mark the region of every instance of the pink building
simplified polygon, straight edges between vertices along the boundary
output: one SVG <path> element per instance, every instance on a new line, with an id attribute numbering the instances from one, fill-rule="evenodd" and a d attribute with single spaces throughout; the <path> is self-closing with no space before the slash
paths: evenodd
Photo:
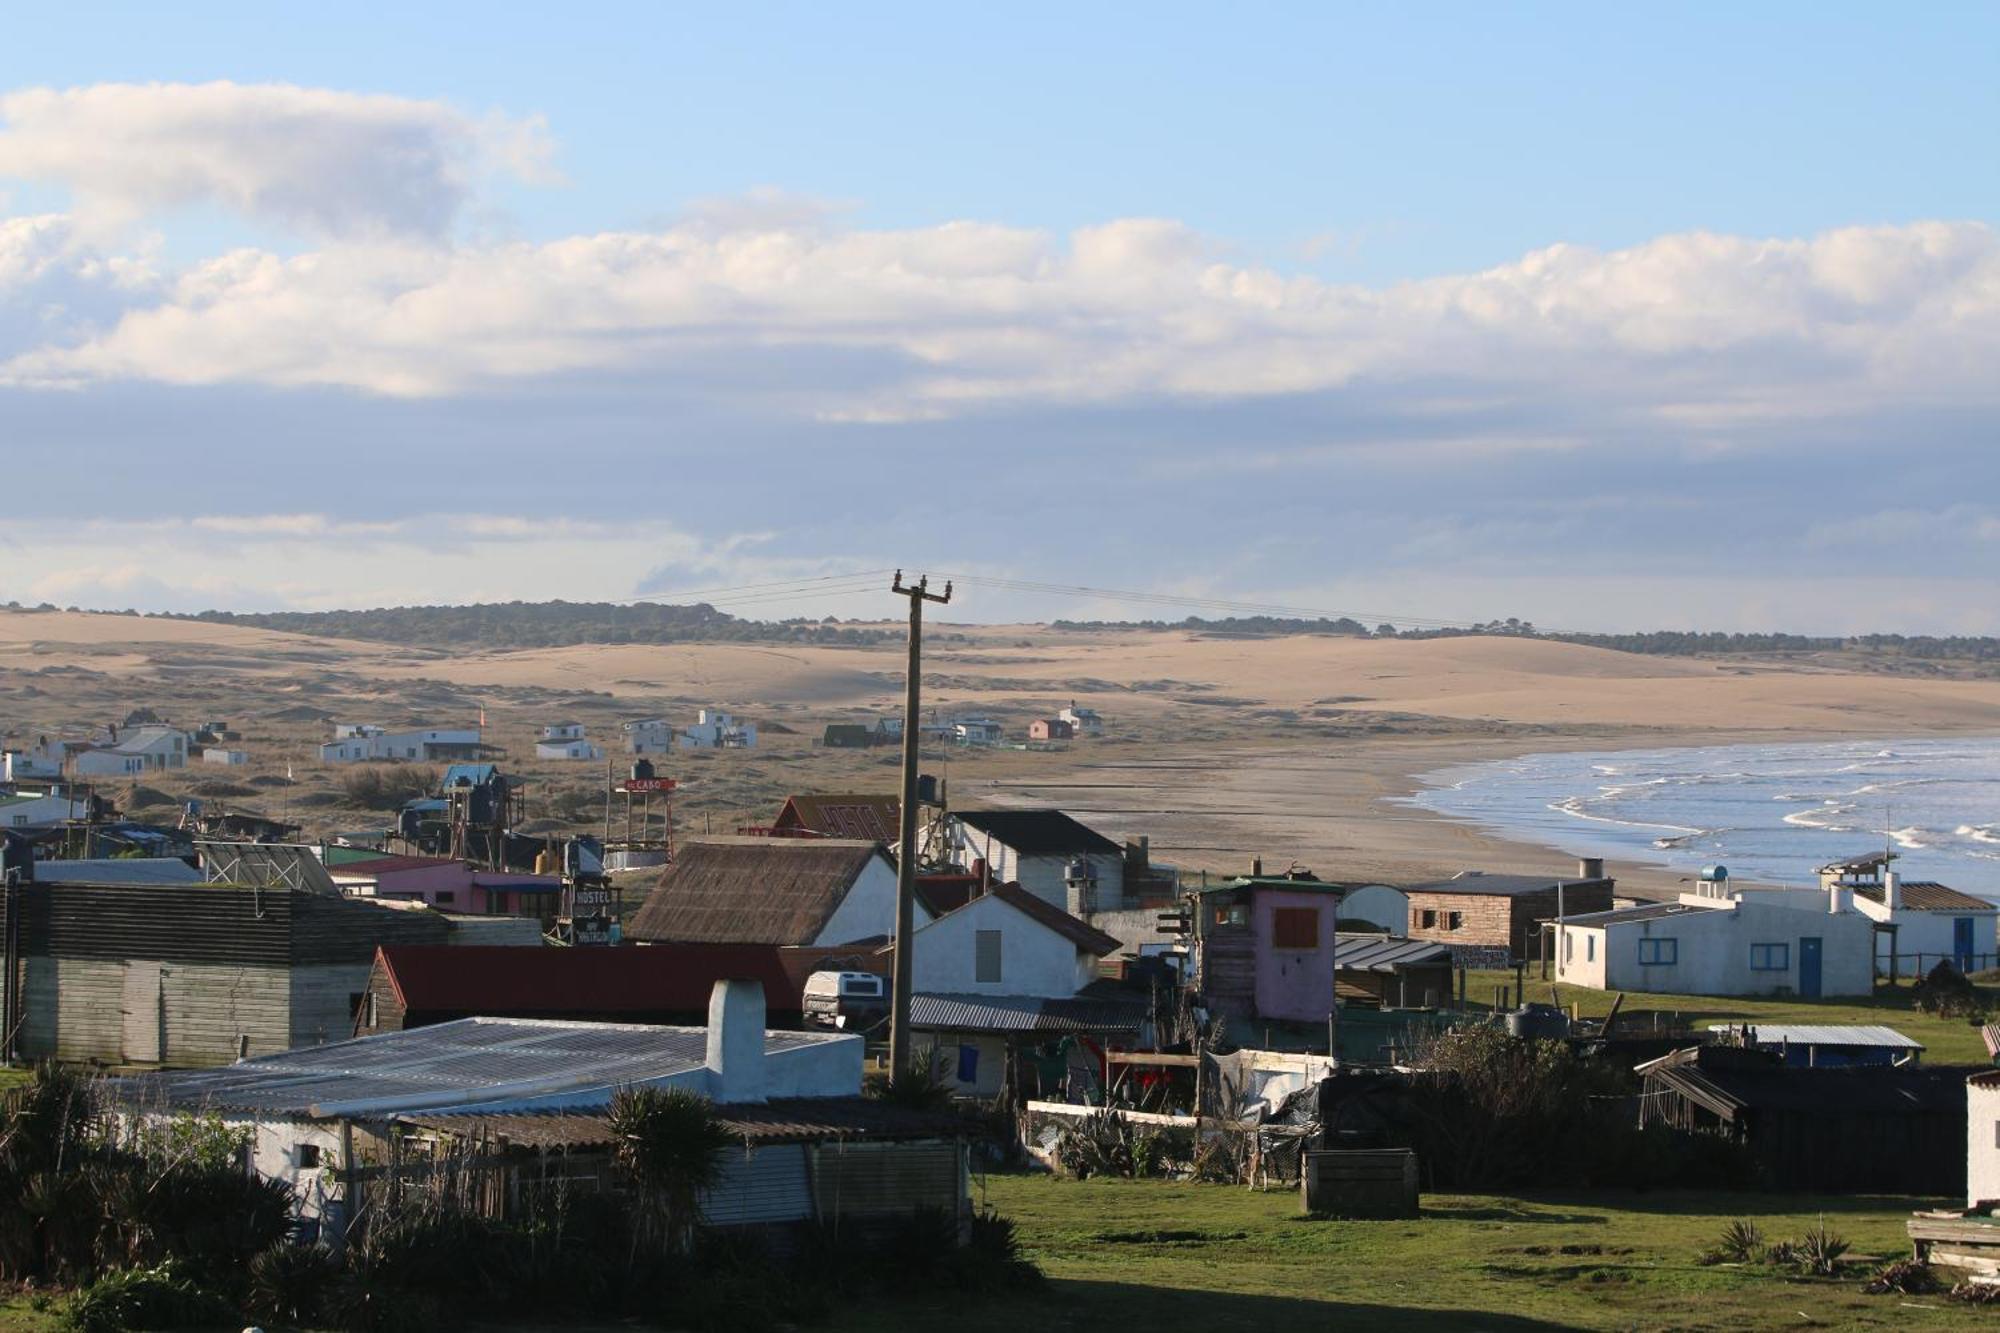
<path id="1" fill-rule="evenodd" d="M 445 911 L 472 914 L 548 917 L 557 915 L 561 899 L 561 879 L 556 876 L 482 870 L 448 857 L 392 856 L 329 868 L 334 881 L 350 896 L 420 901 Z"/>
<path id="2" fill-rule="evenodd" d="M 1030 741 L 1070 740 L 1075 737 L 1075 729 L 1072 723 L 1059 719 L 1036 719 L 1030 723 L 1028 734 Z"/>

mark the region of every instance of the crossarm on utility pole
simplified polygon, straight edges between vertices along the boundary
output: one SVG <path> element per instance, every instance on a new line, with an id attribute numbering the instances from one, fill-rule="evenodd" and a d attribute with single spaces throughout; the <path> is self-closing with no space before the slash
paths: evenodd
<path id="1" fill-rule="evenodd" d="M 913 984 L 914 883 L 917 863 L 917 818 L 922 612 L 924 602 L 949 603 L 952 587 L 948 580 L 942 594 L 929 593 L 927 576 L 921 576 L 914 585 L 906 585 L 898 569 L 890 590 L 909 599 L 908 659 L 905 698 L 897 875 L 896 923 L 893 947 L 893 969 L 890 1038 L 890 1071 L 895 1078 L 906 1078 L 912 1071 L 909 1025 Z"/>

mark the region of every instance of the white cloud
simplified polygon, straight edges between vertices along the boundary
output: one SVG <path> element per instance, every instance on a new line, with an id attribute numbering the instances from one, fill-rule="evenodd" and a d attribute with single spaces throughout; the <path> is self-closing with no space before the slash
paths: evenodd
<path id="1" fill-rule="evenodd" d="M 1495 394 L 1648 415 L 1700 436 L 1913 401 L 1992 404 L 2000 389 L 1989 368 L 2000 339 L 2000 236 L 1984 225 L 1933 223 L 1840 230 L 1809 239 L 1756 240 L 1701 233 L 1668 236 L 1618 252 L 1557 245 L 1483 272 L 1369 290 L 1223 261 L 1214 243 L 1173 222 L 1131 219 L 1080 230 L 1063 243 L 1043 232 L 968 221 L 905 231 L 838 230 L 789 206 L 736 216 L 714 209 L 660 231 L 605 233 L 543 243 L 454 248 L 371 240 L 289 257 L 245 249 L 193 266 L 86 335 L 19 347 L 0 374 L 14 383 L 68 384 L 131 379 L 183 384 L 325 385 L 405 397 L 447 396 L 577 371 L 643 372 L 654 382 L 699 387 L 723 363 L 744 400 L 835 420 L 938 419 L 996 405 L 1250 398 L 1380 384 L 1487 385 Z M 812 376 L 813 355 L 839 359 L 839 372 Z M 1540 441 L 1568 434 L 1530 425 L 1515 432 Z"/>
<path id="2" fill-rule="evenodd" d="M 495 169 L 533 180 L 549 175 L 550 140 L 539 118 L 471 117 L 441 102 L 271 84 L 104 84 L 68 89 L 31 88 L 0 95 L 0 177 L 60 183 L 74 193 L 77 215 L 96 231 L 114 229 L 152 213 L 205 202 L 321 236 L 441 235 L 451 226 L 481 173 Z"/>

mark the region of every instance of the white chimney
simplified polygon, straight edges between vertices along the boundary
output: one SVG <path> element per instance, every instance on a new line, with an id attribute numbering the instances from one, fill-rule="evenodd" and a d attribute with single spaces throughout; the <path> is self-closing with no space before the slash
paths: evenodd
<path id="1" fill-rule="evenodd" d="M 712 989 L 708 1015 L 706 1066 L 710 1074 L 710 1096 L 717 1103 L 763 1102 L 765 1098 L 765 1049 L 766 1001 L 761 983 L 754 980 L 718 980 Z"/>
<path id="2" fill-rule="evenodd" d="M 1883 876 L 1884 904 L 1887 909 L 1892 912 L 1900 909 L 1902 905 L 1902 896 L 1900 878 L 1896 871 L 1885 869 Z"/>
<path id="3" fill-rule="evenodd" d="M 1846 904 L 1845 900 L 1846 890 L 1836 883 L 1829 889 L 1828 900 L 1828 914 L 1833 915 L 1838 915 L 1844 911 Z"/>

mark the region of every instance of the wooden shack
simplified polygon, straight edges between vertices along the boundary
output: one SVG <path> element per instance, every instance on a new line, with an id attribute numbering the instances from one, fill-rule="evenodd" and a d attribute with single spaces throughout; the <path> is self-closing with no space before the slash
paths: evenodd
<path id="1" fill-rule="evenodd" d="M 1717 1134 L 1745 1146 L 1768 1188 L 1836 1193 L 1878 1191 L 1911 1194 L 1960 1195 L 1966 1183 L 1966 1069 L 1938 1066 L 1787 1068 L 1775 1054 L 1731 1047 L 1705 1046 L 1684 1049 L 1637 1067 L 1643 1082 L 1640 1123 L 1661 1123 L 1687 1132 Z"/>

